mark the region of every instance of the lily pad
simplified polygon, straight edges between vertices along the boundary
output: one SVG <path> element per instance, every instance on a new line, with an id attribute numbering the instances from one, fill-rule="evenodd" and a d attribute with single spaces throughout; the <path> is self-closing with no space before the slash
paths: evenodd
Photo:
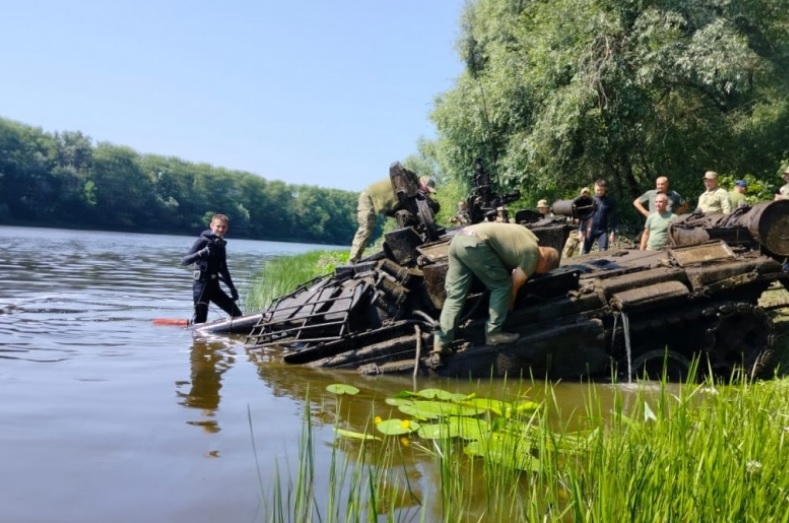
<path id="1" fill-rule="evenodd" d="M 472 406 L 466 406 L 454 403 L 441 402 L 437 401 L 415 401 L 411 404 L 402 404 L 398 405 L 398 410 L 417 419 L 433 419 L 441 417 L 454 416 L 475 416 L 481 413 L 483 410 Z"/>
<path id="2" fill-rule="evenodd" d="M 339 436 L 350 439 L 365 440 L 372 440 L 381 441 L 381 438 L 370 434 L 357 432 L 339 428 L 334 428 L 335 433 Z"/>
<path id="3" fill-rule="evenodd" d="M 513 408 L 511 403 L 504 401 L 485 398 L 474 398 L 463 401 L 459 404 L 473 407 L 484 410 L 488 410 L 500 416 L 503 416 Z"/>
<path id="4" fill-rule="evenodd" d="M 464 448 L 464 452 L 469 455 L 481 457 L 489 461 L 515 469 L 535 472 L 539 471 L 539 460 L 530 454 L 531 447 L 527 442 L 513 436 L 493 433 L 487 438 L 473 441 Z"/>
<path id="5" fill-rule="evenodd" d="M 414 400 L 409 397 L 394 397 L 392 398 L 386 398 L 384 402 L 392 406 L 409 405 L 414 405 Z"/>
<path id="6" fill-rule="evenodd" d="M 360 391 L 358 388 L 351 385 L 343 384 L 331 384 L 326 387 L 326 390 L 331 393 L 339 395 L 345 394 L 352 395 L 358 394 Z"/>
<path id="7" fill-rule="evenodd" d="M 474 418 L 464 417 L 450 417 L 440 423 L 422 424 L 418 432 L 419 436 L 426 439 L 460 438 L 468 440 L 477 440 L 490 432 L 489 425 L 486 421 Z"/>
<path id="8" fill-rule="evenodd" d="M 437 388 L 428 388 L 417 392 L 405 391 L 401 391 L 393 397 L 402 399 L 406 398 L 419 397 L 431 400 L 436 399 L 448 401 L 462 401 L 475 397 L 474 393 L 469 394 L 453 393 Z"/>
<path id="9" fill-rule="evenodd" d="M 520 401 L 515 403 L 514 406 L 516 412 L 519 413 L 536 411 L 540 409 L 540 404 L 536 402 L 532 401 L 524 400 L 526 401 Z"/>
<path id="10" fill-rule="evenodd" d="M 396 418 L 384 420 L 376 425 L 376 429 L 380 432 L 386 435 L 402 435 L 411 433 L 419 430 L 420 425 L 417 421 L 407 420 L 403 420 Z"/>

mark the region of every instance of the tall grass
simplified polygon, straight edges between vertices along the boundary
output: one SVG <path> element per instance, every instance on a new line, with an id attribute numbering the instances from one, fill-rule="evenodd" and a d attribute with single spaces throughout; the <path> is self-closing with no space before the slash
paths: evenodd
<path id="1" fill-rule="evenodd" d="M 247 311 L 260 310 L 266 308 L 277 298 L 294 290 L 300 285 L 316 277 L 333 272 L 336 266 L 347 262 L 348 253 L 337 251 L 311 251 L 300 255 L 275 257 L 266 261 L 246 296 L 244 305 Z"/>
<path id="2" fill-rule="evenodd" d="M 614 407 L 606 410 L 598 397 L 598 385 L 589 385 L 581 430 L 571 430 L 556 421 L 557 404 L 549 392 L 542 411 L 519 432 L 509 460 L 496 456 L 471 457 L 463 452 L 466 443 L 459 439 L 426 440 L 385 437 L 380 441 L 334 441 L 328 485 L 316 485 L 310 466 L 301 465 L 295 487 L 284 499 L 281 485 L 266 493 L 268 505 L 280 508 L 266 513 L 267 522 L 411 521 L 480 522 L 546 521 L 602 522 L 789 521 L 789 380 L 775 380 L 718 386 L 692 383 L 675 386 L 651 383 L 640 384 L 637 391 L 616 388 Z M 301 460 L 311 463 L 315 437 L 310 418 L 306 414 Z M 533 458 L 531 470 L 517 470 L 513 465 L 526 449 Z"/>

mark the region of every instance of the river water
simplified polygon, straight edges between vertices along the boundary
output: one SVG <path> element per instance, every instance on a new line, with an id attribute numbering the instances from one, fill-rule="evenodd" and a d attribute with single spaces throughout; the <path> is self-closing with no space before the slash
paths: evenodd
<path id="1" fill-rule="evenodd" d="M 344 427 L 363 431 L 371 416 L 370 401 L 413 386 L 411 378 L 365 378 L 352 373 L 324 372 L 281 364 L 276 350 L 260 354 L 246 351 L 241 338 L 194 339 L 189 329 L 152 324 L 154 318 L 189 318 L 192 314 L 190 269 L 178 266 L 181 256 L 192 245 L 193 237 L 0 227 L 0 420 L 0 522 L 158 522 L 266 521 L 269 496 L 278 477 L 285 484 L 298 466 L 299 442 L 307 415 L 315 427 L 316 483 L 324 481 L 334 438 L 332 426 L 339 415 Z M 232 239 L 232 230 L 228 240 L 229 266 L 242 296 L 268 258 L 327 247 Z M 584 411 L 584 385 L 559 384 L 551 391 L 566 412 Z M 356 409 L 337 408 L 325 385 L 342 381 L 363 389 Z M 477 391 L 480 383 L 421 380 L 417 387 L 441 387 L 454 391 Z M 484 383 L 491 395 L 517 395 L 506 382 Z M 208 320 L 222 317 L 213 308 Z"/>

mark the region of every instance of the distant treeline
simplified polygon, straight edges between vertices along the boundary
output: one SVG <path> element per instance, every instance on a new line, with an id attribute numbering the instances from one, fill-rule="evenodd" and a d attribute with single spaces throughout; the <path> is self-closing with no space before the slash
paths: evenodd
<path id="1" fill-rule="evenodd" d="M 206 164 L 189 163 L 178 158 L 141 154 L 127 147 L 93 141 L 79 131 L 49 132 L 0 117 L 0 224 L 84 228 L 101 230 L 191 234 L 206 227 L 211 213 L 220 212 L 230 216 L 232 236 L 253 239 L 332 244 L 349 244 L 356 228 L 355 213 L 357 194 L 352 192 L 272 181 L 247 172 L 233 171 Z"/>

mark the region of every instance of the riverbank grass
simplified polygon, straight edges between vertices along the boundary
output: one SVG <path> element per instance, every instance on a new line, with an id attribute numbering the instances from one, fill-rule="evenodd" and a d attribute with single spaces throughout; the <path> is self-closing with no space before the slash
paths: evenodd
<path id="1" fill-rule="evenodd" d="M 432 521 L 457 522 L 566 521 L 580 522 L 731 521 L 789 521 L 789 380 L 775 380 L 727 385 L 646 383 L 615 388 L 615 402 L 603 402 L 598 398 L 599 385 L 589 385 L 585 412 L 576 414 L 572 423 L 557 420 L 559 407 L 550 392 L 535 410 L 524 409 L 519 413 L 503 410 L 482 409 L 476 415 L 460 415 L 478 421 L 478 426 L 457 423 L 458 411 L 448 407 L 445 415 L 426 417 L 418 410 L 405 417 L 397 404 L 386 402 L 397 409 L 388 419 L 371 419 L 366 428 L 345 427 L 341 416 L 336 421 L 328 486 L 315 484 L 311 467 L 300 466 L 294 489 L 285 494 L 280 486 L 265 494 L 268 506 L 279 507 L 266 515 L 266 521 Z M 307 414 L 300 463 L 313 462 L 315 431 Z M 335 412 L 352 407 L 354 401 L 372 401 L 341 396 Z M 412 430 L 414 425 L 445 425 L 445 432 Z M 384 431 L 377 427 L 397 417 L 401 432 L 391 422 Z M 433 398 L 431 403 L 452 401 Z"/>
<path id="2" fill-rule="evenodd" d="M 348 253 L 337 251 L 311 251 L 303 254 L 277 257 L 266 261 L 246 295 L 245 300 L 245 309 L 249 311 L 265 309 L 276 299 L 295 290 L 299 286 L 319 276 L 332 273 L 338 265 L 347 263 Z"/>

